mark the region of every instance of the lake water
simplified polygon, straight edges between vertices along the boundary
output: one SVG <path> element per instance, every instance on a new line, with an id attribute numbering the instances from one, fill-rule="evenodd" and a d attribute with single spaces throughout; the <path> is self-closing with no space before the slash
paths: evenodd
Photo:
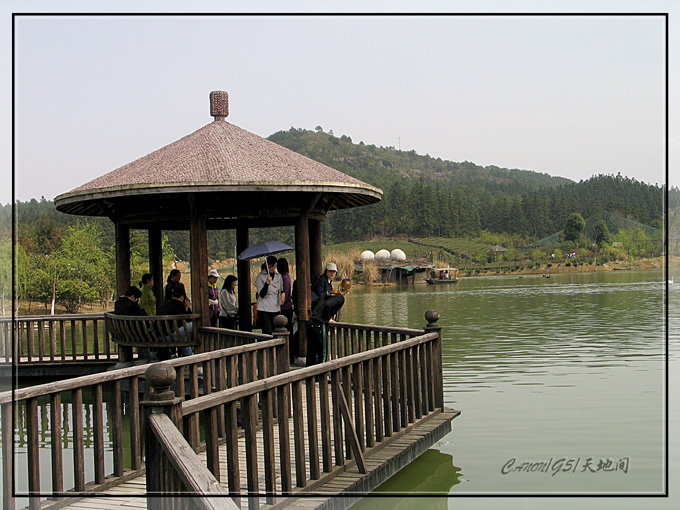
<path id="1" fill-rule="evenodd" d="M 367 498 L 354 508 L 461 508 L 464 499 L 464 508 L 546 508 L 572 508 L 575 500 L 581 508 L 608 506 L 602 495 L 631 496 L 611 503 L 616 508 L 677 508 L 668 499 L 654 497 L 666 491 L 666 345 L 665 280 L 661 271 L 620 271 L 550 276 L 470 278 L 445 286 L 354 288 L 343 310 L 343 320 L 422 328 L 426 309 L 440 310 L 443 329 L 443 363 L 446 405 L 463 411 L 452 423 L 452 431 L 429 451 L 379 488 L 375 494 L 409 494 L 409 498 Z M 669 286 L 670 347 L 674 350 L 673 364 L 678 365 L 679 328 L 680 290 Z M 678 429 L 677 405 L 670 417 L 671 431 Z M 559 495 L 598 496 L 563 502 Z M 447 494 L 448 498 L 412 498 L 418 494 Z M 678 442 L 671 437 L 670 441 L 676 462 Z M 670 378 L 670 387 L 677 382 L 677 370 Z M 494 497 L 503 495 L 530 496 L 510 498 Z"/>
<path id="2" fill-rule="evenodd" d="M 670 424 L 671 484 L 677 488 L 679 406 L 672 392 L 670 421 L 666 423 L 666 385 L 678 387 L 680 332 L 680 285 L 669 286 L 669 339 L 671 371 L 666 370 L 666 288 L 661 271 L 621 272 L 515 277 L 473 277 L 445 286 L 354 287 L 346 301 L 342 321 L 419 328 L 425 326 L 424 312 L 429 309 L 440 310 L 443 329 L 443 363 L 446 405 L 463 411 L 452 423 L 452 432 L 386 483 L 354 507 L 358 509 L 531 508 L 679 508 L 678 502 L 656 496 L 666 491 L 666 427 Z M 569 499 L 571 495 L 596 497 Z"/>

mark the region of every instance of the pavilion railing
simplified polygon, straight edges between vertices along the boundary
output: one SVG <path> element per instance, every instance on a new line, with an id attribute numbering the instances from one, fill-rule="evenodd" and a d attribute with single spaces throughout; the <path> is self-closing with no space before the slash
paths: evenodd
<path id="1" fill-rule="evenodd" d="M 156 409 L 174 419 L 175 423 L 199 418 L 204 425 L 206 462 L 213 479 L 225 485 L 237 505 L 243 506 L 242 498 L 247 497 L 247 508 L 254 510 L 262 504 L 281 506 L 302 493 L 323 490 L 323 485 L 346 470 L 355 468 L 362 473 L 366 472 L 365 459 L 409 431 L 416 425 L 444 410 L 441 366 L 441 330 L 436 324 L 437 315 L 428 318 L 430 324 L 417 335 L 305 368 L 276 375 L 239 385 L 234 378 L 237 371 L 233 364 L 227 369 L 229 388 L 184 402 L 166 397 L 163 410 Z M 147 470 L 147 490 L 164 494 L 205 496 L 213 485 L 205 484 L 206 490 L 195 490 L 195 484 L 182 483 L 171 477 L 151 479 Z M 225 445 L 218 439 L 221 422 L 217 411 L 224 407 Z M 224 473 L 219 460 L 222 447 L 227 469 Z M 193 452 L 185 451 L 185 460 L 194 461 Z"/>
<path id="2" fill-rule="evenodd" d="M 143 473 L 142 455 L 143 421 L 140 417 L 140 395 L 149 393 L 150 387 L 145 378 L 145 371 L 156 363 L 126 368 L 19 389 L 0 393 L 0 412 L 2 427 L 2 479 L 3 509 L 14 509 L 13 480 L 27 480 L 27 490 L 17 490 L 17 495 L 28 497 L 28 506 L 33 509 L 44 507 L 59 508 L 66 504 L 64 498 L 81 497 L 119 484 Z M 169 360 L 162 363 L 174 369 L 176 376 L 175 391 L 189 401 L 229 387 L 233 384 L 247 383 L 288 369 L 287 339 L 261 335 L 257 342 L 249 335 L 244 335 L 244 345 Z M 199 422 L 198 415 L 185 418 L 183 425 L 184 434 L 193 448 L 201 449 Z M 14 463 L 13 448 L 16 455 L 25 454 L 26 462 Z M 223 334 L 233 339 L 241 333 L 228 331 Z M 224 417 L 224 408 L 215 409 L 216 416 Z M 43 462 L 45 449 L 49 450 L 49 463 Z M 223 427 L 216 430 L 223 439 L 225 432 Z M 66 458 L 65 451 L 71 450 L 72 458 Z M 226 367 L 233 367 L 229 376 Z"/>
<path id="3" fill-rule="evenodd" d="M 16 364 L 36 362 L 90 361 L 118 360 L 117 349 L 106 330 L 104 323 L 104 314 L 90 314 L 41 316 L 19 316 L 14 318 L 8 317 L 0 317 L 0 361 L 9 362 L 13 360 Z M 12 336 L 12 328 L 14 328 L 14 340 Z"/>
<path id="4" fill-rule="evenodd" d="M 406 340 L 422 334 L 423 330 L 365 325 L 340 322 L 329 322 L 327 326 L 328 331 L 326 348 L 327 360 L 332 360 Z"/>

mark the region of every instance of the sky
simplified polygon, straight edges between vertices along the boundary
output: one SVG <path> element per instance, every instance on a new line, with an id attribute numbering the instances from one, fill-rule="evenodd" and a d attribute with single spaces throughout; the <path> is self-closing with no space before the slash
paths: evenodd
<path id="1" fill-rule="evenodd" d="M 230 96 L 229 122 L 264 137 L 291 127 L 329 131 L 369 144 L 413 151 L 453 161 L 531 170 L 578 181 L 595 175 L 617 173 L 653 184 L 666 182 L 665 134 L 666 20 L 661 16 L 622 16 L 615 13 L 661 13 L 670 11 L 672 2 L 569 2 L 567 10 L 562 2 L 419 2 L 416 10 L 412 2 L 286 2 L 286 14 L 273 2 L 153 2 L 3 1 L 2 62 L 15 73 L 0 80 L 2 117 L 1 148 L 7 185 L 0 186 L 0 203 L 10 203 L 13 174 L 15 200 L 51 199 L 179 139 L 211 122 L 208 97 L 211 90 L 226 90 Z M 153 13 L 227 12 L 231 15 L 181 16 L 153 15 Z M 677 137 L 670 133 L 671 162 L 678 151 Z M 12 34 L 12 13 L 56 13 L 48 16 L 15 16 Z M 114 13 L 151 12 L 149 16 L 115 16 Z M 67 15 L 93 11 L 93 4 L 102 12 L 95 16 Z M 613 14 L 566 16 L 569 12 Z M 449 15 L 445 13 L 484 13 L 479 16 Z M 307 16 L 325 7 L 327 15 Z M 553 13 L 542 17 L 523 13 Z M 671 100 L 671 115 L 678 105 Z"/>

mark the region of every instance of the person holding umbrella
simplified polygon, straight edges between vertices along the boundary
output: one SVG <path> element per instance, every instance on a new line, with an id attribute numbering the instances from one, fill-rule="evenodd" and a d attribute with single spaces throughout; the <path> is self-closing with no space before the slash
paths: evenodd
<path id="1" fill-rule="evenodd" d="M 272 334 L 273 330 L 273 318 L 281 313 L 281 305 L 284 297 L 283 292 L 283 282 L 280 274 L 277 273 L 277 257 L 273 255 L 268 255 L 262 267 L 262 272 L 257 275 L 255 282 L 257 297 L 257 309 L 258 321 L 264 334 Z"/>

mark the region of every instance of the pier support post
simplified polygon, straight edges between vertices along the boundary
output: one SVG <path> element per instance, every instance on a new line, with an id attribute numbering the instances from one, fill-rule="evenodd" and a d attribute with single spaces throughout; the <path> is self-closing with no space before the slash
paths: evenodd
<path id="1" fill-rule="evenodd" d="M 287 328 L 288 320 L 284 315 L 278 315 L 274 317 L 273 323 L 275 328 L 272 335 L 276 338 L 285 338 L 285 343 L 281 348 L 277 349 L 276 355 L 277 357 L 275 370 L 276 368 L 277 374 L 288 372 L 290 369 L 290 335 Z M 267 374 L 271 376 L 275 374 Z"/>
<path id="2" fill-rule="evenodd" d="M 200 327 L 209 324 L 208 287 L 207 276 L 208 268 L 207 233 L 206 220 L 202 213 L 200 203 L 195 194 L 191 194 L 189 198 L 190 214 L 190 253 L 191 297 L 192 308 L 193 312 L 201 316 L 194 320 L 194 326 L 201 344 L 195 349 L 195 353 L 204 353 L 204 336 L 200 331 Z"/>
<path id="3" fill-rule="evenodd" d="M 162 241 L 162 230 L 157 227 L 148 228 L 149 262 L 150 266 L 149 271 L 153 276 L 154 283 L 153 290 L 156 299 L 157 306 L 163 303 L 163 264 Z"/>
<path id="4" fill-rule="evenodd" d="M 435 310 L 429 310 L 425 313 L 425 317 L 428 322 L 424 329 L 426 333 L 436 332 L 439 339 L 435 342 L 433 355 L 434 399 L 435 407 L 443 411 L 444 409 L 443 384 L 442 346 L 442 328 L 438 323 L 441 314 Z"/>
<path id="5" fill-rule="evenodd" d="M 252 297 L 250 267 L 250 260 L 237 260 L 237 268 L 238 286 L 237 286 L 239 310 L 239 329 L 243 331 L 252 331 L 252 326 L 251 303 Z M 249 232 L 248 227 L 244 225 L 239 225 L 236 230 L 236 234 L 237 254 L 249 247 Z"/>
<path id="6" fill-rule="evenodd" d="M 171 507 L 173 494 L 181 491 L 182 485 L 168 459 L 163 453 L 160 443 L 148 423 L 149 416 L 153 414 L 165 414 L 169 416 L 177 428 L 181 430 L 182 424 L 181 403 L 184 398 L 178 398 L 170 388 L 176 378 L 175 368 L 167 363 L 152 363 L 146 371 L 146 383 L 153 388 L 146 401 L 141 402 L 144 419 L 145 456 L 146 468 L 146 481 L 147 495 L 152 496 L 162 495 L 164 497 L 147 497 L 147 509 L 152 510 L 162 510 Z"/>
<path id="7" fill-rule="evenodd" d="M 296 312 L 298 319 L 298 347 L 300 357 L 307 357 L 307 344 L 306 325 L 311 314 L 311 287 L 308 220 L 306 217 L 298 218 L 295 228 L 296 279 L 297 283 L 297 293 Z"/>
<path id="8" fill-rule="evenodd" d="M 128 225 L 121 224 L 117 219 L 115 225 L 116 266 L 116 283 L 117 297 L 122 296 L 131 284 L 130 247 L 130 229 Z M 133 361 L 133 348 L 130 346 L 117 345 L 119 363 L 129 363 Z"/>

